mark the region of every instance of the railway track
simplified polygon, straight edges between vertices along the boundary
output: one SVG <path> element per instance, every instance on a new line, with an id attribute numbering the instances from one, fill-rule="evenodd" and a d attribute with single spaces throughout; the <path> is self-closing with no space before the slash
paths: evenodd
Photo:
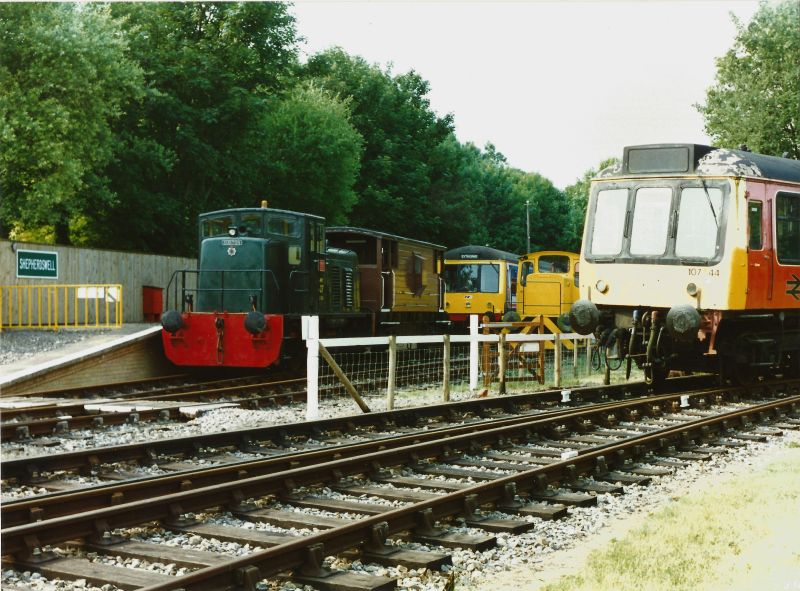
<path id="1" fill-rule="evenodd" d="M 266 589 L 263 579 L 283 575 L 318 588 L 382 589 L 397 586 L 391 577 L 370 577 L 350 571 L 332 572 L 324 557 L 338 555 L 377 563 L 438 570 L 450 562 L 450 548 L 491 548 L 499 533 L 516 534 L 529 530 L 539 520 L 563 517 L 568 507 L 594 504 L 598 494 L 621 494 L 624 485 L 645 485 L 649 479 L 741 444 L 799 426 L 800 398 L 796 382 L 759 387 L 755 393 L 739 389 L 685 389 L 644 399 L 623 388 L 572 393 L 595 404 L 559 404 L 554 391 L 537 400 L 513 396 L 416 409 L 356 416 L 308 425 L 305 436 L 300 425 L 284 426 L 283 440 L 298 443 L 297 449 L 276 451 L 279 431 L 264 430 L 250 443 L 274 450 L 272 457 L 221 465 L 10 502 L 2 504 L 2 545 L 7 567 L 38 570 L 48 577 L 84 578 L 98 585 L 111 584 L 123 589 Z M 234 558 L 197 550 L 166 549 L 156 539 L 180 534 L 203 540 L 213 538 L 264 549 Z M 104 560 L 135 560 L 142 565 L 168 558 L 183 576 L 108 565 Z M 159 536 L 130 534 L 144 527 L 158 527 Z M 772 421 L 773 428 L 753 428 L 753 421 Z M 239 528 L 220 523 L 232 518 L 240 521 Z M 420 554 L 414 543 L 430 550 Z"/>
<path id="2" fill-rule="evenodd" d="M 64 434 L 68 432 L 141 422 L 180 422 L 190 420 L 215 405 L 227 405 L 250 409 L 268 408 L 306 401 L 305 378 L 292 377 L 288 374 L 266 379 L 262 376 L 247 376 L 191 383 L 186 376 L 176 376 L 165 379 L 152 379 L 102 386 L 45 391 L 0 398 L 0 442 L 27 441 L 34 437 Z M 402 386 L 411 379 L 425 381 L 426 377 L 440 371 L 440 365 L 432 363 L 420 364 L 413 378 L 406 376 L 400 379 L 397 385 Z M 345 388 L 336 382 L 321 388 L 324 395 L 346 395 Z M 356 382 L 361 391 L 372 392 L 378 387 L 374 380 Z M 380 374 L 381 367 L 372 368 Z"/>

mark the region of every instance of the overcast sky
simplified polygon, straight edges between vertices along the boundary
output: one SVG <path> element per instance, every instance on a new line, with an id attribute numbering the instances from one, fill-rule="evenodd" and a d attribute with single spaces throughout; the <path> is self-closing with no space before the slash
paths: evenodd
<path id="1" fill-rule="evenodd" d="M 431 107 L 439 114 L 453 113 L 458 140 L 482 146 L 491 141 L 515 168 L 542 174 L 560 188 L 566 187 L 607 157 L 620 156 L 624 145 L 669 142 L 709 143 L 701 117 L 693 105 L 705 101 L 705 90 L 715 81 L 715 59 L 732 47 L 736 31 L 730 13 L 747 23 L 757 8 L 757 1 L 707 1 L 481 2 L 352 2 L 299 0 L 294 7 L 299 35 L 305 38 L 304 53 L 309 56 L 334 45 L 384 67 L 392 62 L 395 75 L 413 69 L 429 82 Z"/>

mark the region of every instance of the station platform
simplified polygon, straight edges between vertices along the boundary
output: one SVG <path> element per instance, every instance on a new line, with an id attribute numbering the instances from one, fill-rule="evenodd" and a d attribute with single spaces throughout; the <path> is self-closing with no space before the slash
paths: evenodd
<path id="1" fill-rule="evenodd" d="M 101 332 L 88 329 L 86 338 L 46 351 L 23 357 L 16 361 L 0 365 L 0 395 L 6 395 L 119 382 L 175 374 L 177 369 L 164 357 L 160 336 L 161 324 L 127 324 L 117 328 L 108 329 Z M 9 334 L 13 331 L 3 331 L 0 335 L 0 350 L 2 350 L 4 338 L 25 338 L 23 334 Z M 73 331 L 80 329 L 66 329 Z"/>

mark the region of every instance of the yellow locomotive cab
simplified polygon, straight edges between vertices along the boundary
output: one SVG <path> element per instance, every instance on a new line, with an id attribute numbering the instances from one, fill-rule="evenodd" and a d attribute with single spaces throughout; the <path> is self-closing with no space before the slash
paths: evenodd
<path id="1" fill-rule="evenodd" d="M 524 255 L 520 260 L 520 275 L 517 290 L 517 311 L 522 319 L 541 315 L 553 317 L 558 317 L 568 314 L 572 304 L 579 298 L 579 282 L 580 254 L 561 251 L 541 251 Z"/>

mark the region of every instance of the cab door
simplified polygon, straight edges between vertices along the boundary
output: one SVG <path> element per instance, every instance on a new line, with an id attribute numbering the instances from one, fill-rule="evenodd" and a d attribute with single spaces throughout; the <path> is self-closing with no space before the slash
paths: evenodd
<path id="1" fill-rule="evenodd" d="M 773 296 L 772 282 L 773 264 L 773 256 L 771 222 L 771 213 L 772 203 L 765 198 L 764 186 L 760 184 L 748 188 L 747 210 L 748 224 L 748 269 L 746 307 L 751 310 L 767 308 Z"/>

